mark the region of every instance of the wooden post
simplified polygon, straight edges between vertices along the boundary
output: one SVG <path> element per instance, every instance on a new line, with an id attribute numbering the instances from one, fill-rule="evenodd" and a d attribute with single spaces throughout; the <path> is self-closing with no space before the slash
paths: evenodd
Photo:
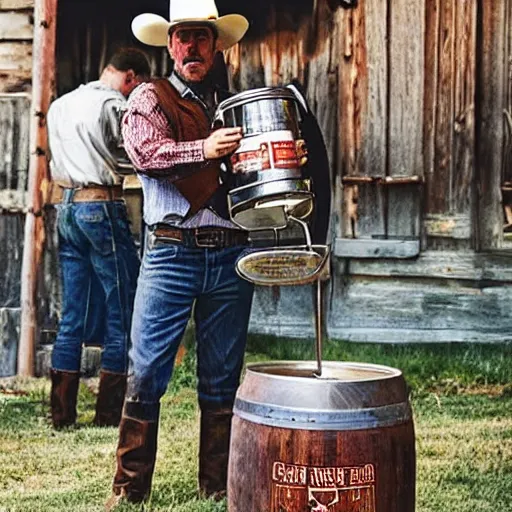
<path id="1" fill-rule="evenodd" d="M 44 227 L 42 214 L 43 202 L 41 187 L 47 173 L 47 145 L 46 116 L 55 84 L 55 57 L 57 10 L 58 0 L 34 0 L 34 32 L 33 49 L 31 118 L 28 196 L 28 209 L 25 222 L 24 249 L 21 276 L 21 324 L 18 354 L 18 375 L 31 377 L 34 373 L 36 330 L 37 324 L 36 297 L 37 285 L 44 243 Z"/>
<path id="2" fill-rule="evenodd" d="M 475 218 L 479 220 L 478 250 L 500 248 L 502 241 L 503 218 L 500 187 L 503 143 L 504 139 L 504 120 L 503 113 L 505 106 L 505 69 L 507 69 L 505 58 L 505 2 L 491 2 L 480 0 L 478 4 L 479 11 L 478 28 L 478 38 L 476 104 L 476 169 L 478 202 L 478 211 Z"/>

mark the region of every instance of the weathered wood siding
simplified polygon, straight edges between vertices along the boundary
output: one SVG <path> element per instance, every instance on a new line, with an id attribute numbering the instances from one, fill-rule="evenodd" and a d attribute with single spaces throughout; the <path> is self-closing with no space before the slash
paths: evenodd
<path id="1" fill-rule="evenodd" d="M 351 239 L 422 238 L 422 249 L 468 248 L 477 246 L 475 238 L 478 231 L 475 195 L 475 107 L 477 76 L 476 59 L 487 47 L 478 47 L 477 29 L 480 23 L 483 33 L 492 34 L 489 25 L 478 18 L 477 0 L 424 0 L 384 2 L 376 0 L 360 0 L 356 9 L 329 8 L 337 2 L 296 2 L 293 16 L 283 16 L 276 2 L 269 2 L 265 23 L 266 31 L 258 29 L 227 55 L 235 87 L 240 90 L 263 85 L 282 85 L 295 78 L 305 84 L 311 106 L 319 117 L 328 148 L 334 175 L 334 215 L 337 220 L 336 233 L 348 247 Z M 503 41 L 503 31 L 493 38 Z M 490 189 L 488 201 L 496 201 Z"/>
<path id="2" fill-rule="evenodd" d="M 267 2 L 259 8 L 266 16 L 228 56 L 234 86 L 239 90 L 266 85 L 282 85 L 296 78 L 305 84 L 309 102 L 319 119 L 329 152 L 333 183 L 334 259 L 327 306 L 329 335 L 357 340 L 393 341 L 478 340 L 512 339 L 512 320 L 506 311 L 511 296 L 510 257 L 503 251 L 497 267 L 493 256 L 483 254 L 476 257 L 474 251 L 502 248 L 504 223 L 500 186 L 512 181 L 512 114 L 509 128 L 508 167 L 502 167 L 504 90 L 511 91 L 511 2 L 481 2 L 470 0 L 359 1 L 356 9 L 343 10 L 337 2 L 318 1 L 288 3 Z M 313 334 L 313 308 L 309 289 L 258 289 L 250 329 L 289 335 Z M 508 93 L 508 108 L 511 113 L 512 93 Z"/>
<path id="3" fill-rule="evenodd" d="M 295 79 L 302 83 L 322 129 L 331 163 L 333 248 L 332 275 L 325 300 L 329 336 L 372 341 L 500 340 L 512 338 L 510 257 L 503 251 L 496 254 L 474 253 L 507 246 L 507 212 L 512 223 L 512 1 L 471 0 L 359 0 L 355 9 L 342 9 L 338 0 L 266 0 L 242 4 L 233 0 L 216 0 L 221 14 L 239 12 L 247 16 L 251 24 L 247 37 L 225 55 L 232 89 L 240 91 L 261 86 L 283 85 Z M 57 43 L 58 95 L 97 77 L 111 52 L 121 45 L 138 45 L 128 28 L 134 16 L 144 10 L 167 16 L 168 3 L 160 0 L 137 1 L 59 0 Z M 11 250 L 0 261 L 0 270 L 10 277 L 0 287 L 0 361 L 12 368 L 12 358 L 1 355 L 19 324 L 19 292 L 16 282 L 21 260 L 26 169 L 20 163 L 29 120 L 18 113 L 23 99 L 12 97 L 7 105 L 0 102 L 0 206 L 0 237 Z M 32 60 L 32 0 L 0 0 L 0 91 L 30 91 Z M 251 323 L 251 331 L 308 336 L 314 334 L 314 303 L 310 288 L 258 288 Z M 54 209 L 44 212 L 47 231 L 42 278 L 38 285 L 40 340 L 52 339 L 61 305 Z M 144 47 L 152 59 L 154 74 L 166 75 L 171 67 L 166 51 Z M 139 208 L 136 190 L 134 212 Z"/>
<path id="4" fill-rule="evenodd" d="M 401 0 L 395 1 L 359 0 L 357 8 L 344 10 L 335 0 L 267 1 L 243 5 L 231 0 L 218 0 L 220 13 L 239 12 L 247 16 L 252 26 L 243 41 L 225 54 L 231 86 L 235 90 L 287 84 L 295 79 L 302 83 L 325 138 L 332 170 L 333 277 L 330 283 L 326 306 L 329 335 L 364 340 L 377 337 L 391 341 L 401 332 L 403 341 L 422 339 L 499 339 L 512 332 L 510 317 L 501 314 L 510 298 L 508 269 L 511 261 L 505 256 L 500 260 L 502 271 L 486 256 L 474 257 L 474 248 L 493 248 L 501 245 L 502 211 L 499 186 L 502 180 L 501 156 L 494 155 L 492 161 L 476 154 L 501 144 L 500 133 L 486 128 L 503 122 L 499 98 L 505 87 L 505 48 L 496 54 L 499 45 L 510 48 L 510 2 L 483 6 L 476 0 Z M 59 12 L 59 94 L 98 76 L 108 54 L 118 45 L 135 43 L 129 32 L 129 21 L 142 9 L 134 3 L 125 3 L 122 17 L 115 1 L 92 10 L 89 3 L 62 0 Z M 313 304 L 309 287 L 300 288 L 258 289 L 250 329 L 299 335 L 313 332 Z M 59 307 L 55 238 L 50 235 L 45 260 L 49 273 L 44 282 L 41 322 L 48 328 L 55 324 Z M 144 47 L 151 54 L 155 74 L 166 74 L 171 67 L 165 52 Z M 422 302 L 423 320 L 417 322 L 409 307 L 416 301 Z M 167 5 L 154 2 L 143 9 L 166 16 Z M 493 317 L 496 333 L 485 334 L 485 318 Z M 394 298 L 396 313 L 392 314 L 384 297 Z M 450 295 L 450 307 L 438 307 L 434 296 L 441 302 Z M 476 133 L 486 132 L 486 143 L 478 142 Z M 437 258 L 445 272 L 435 272 Z M 486 89 L 488 70 L 491 90 Z"/>
<path id="5" fill-rule="evenodd" d="M 29 118 L 30 98 L 26 93 L 18 94 L 0 94 L 0 246 L 4 248 L 0 253 L 0 324 L 0 376 L 14 375 L 16 371 L 16 359 L 18 343 L 20 312 L 20 279 L 23 248 L 23 231 L 25 214 L 29 151 Z"/>
<path id="6" fill-rule="evenodd" d="M 0 0 L 0 92 L 17 92 L 30 90 L 31 83 L 32 61 L 33 17 L 34 0 Z"/>

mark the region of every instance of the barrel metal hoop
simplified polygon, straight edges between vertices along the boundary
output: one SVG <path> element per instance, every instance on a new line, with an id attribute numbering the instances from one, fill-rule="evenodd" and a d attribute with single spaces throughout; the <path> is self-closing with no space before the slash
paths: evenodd
<path id="1" fill-rule="evenodd" d="M 405 402 L 364 409 L 346 409 L 342 411 L 310 410 L 262 404 L 240 399 L 236 399 L 234 407 L 234 414 L 242 419 L 254 423 L 274 427 L 304 430 L 331 430 L 335 431 L 360 430 L 393 426 L 408 422 L 412 419 L 412 411 L 409 403 Z"/>
<path id="2" fill-rule="evenodd" d="M 233 109 L 238 107 L 255 101 L 279 99 L 286 100 L 297 101 L 297 99 L 293 92 L 289 89 L 281 87 L 263 87 L 265 88 L 253 89 L 239 93 L 222 101 L 218 106 L 218 109 L 222 111 Z"/>

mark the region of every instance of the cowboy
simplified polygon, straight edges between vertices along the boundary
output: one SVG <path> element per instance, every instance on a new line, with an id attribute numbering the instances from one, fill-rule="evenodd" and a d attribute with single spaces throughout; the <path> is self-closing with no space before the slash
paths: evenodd
<path id="1" fill-rule="evenodd" d="M 237 276 L 235 262 L 247 244 L 248 234 L 229 221 L 226 190 L 219 182 L 220 159 L 231 154 L 240 146 L 241 128 L 221 128 L 211 132 L 210 126 L 216 106 L 224 97 L 212 78 L 212 67 L 217 52 L 229 48 L 242 38 L 248 27 L 247 19 L 236 14 L 219 17 L 214 0 L 173 0 L 170 5 L 170 21 L 152 14 L 143 14 L 134 19 L 132 26 L 135 36 L 145 44 L 167 47 L 175 68 L 169 79 L 161 79 L 141 85 L 130 99 L 123 123 L 123 136 L 126 150 L 139 174 L 144 194 L 144 219 L 149 231 L 135 298 L 127 391 L 120 428 L 113 493 L 106 506 L 109 511 L 123 501 L 143 503 L 149 496 L 155 463 L 160 402 L 170 380 L 177 351 L 192 312 L 195 322 L 197 349 L 198 400 L 200 409 L 199 489 L 202 496 L 220 498 L 225 494 L 232 409 L 243 361 L 253 290 L 253 285 Z"/>
<path id="2" fill-rule="evenodd" d="M 63 293 L 61 317 L 52 355 L 51 384 L 51 410 L 53 427 L 57 429 L 73 425 L 76 419 L 76 407 L 82 346 L 93 323 L 100 324 L 104 332 L 99 387 L 94 424 L 98 426 L 117 426 L 120 420 L 126 384 L 128 343 L 133 299 L 139 266 L 139 259 L 129 226 L 126 207 L 122 195 L 122 177 L 118 173 L 121 114 L 126 105 L 126 99 L 136 86 L 149 79 L 150 66 L 145 54 L 136 48 L 122 48 L 113 55 L 98 80 L 81 86 L 55 100 L 51 105 L 48 115 L 48 132 L 51 155 L 50 166 L 54 192 L 51 202 L 57 204 L 60 261 Z"/>

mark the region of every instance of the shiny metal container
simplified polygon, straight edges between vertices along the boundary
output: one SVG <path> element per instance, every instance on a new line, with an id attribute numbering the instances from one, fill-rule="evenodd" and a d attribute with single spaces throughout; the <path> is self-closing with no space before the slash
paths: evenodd
<path id="1" fill-rule="evenodd" d="M 243 92 L 225 100 L 219 104 L 214 119 L 214 126 L 241 127 L 243 131 L 241 146 L 231 157 L 227 164 L 229 194 L 228 197 L 230 214 L 233 221 L 244 229 L 252 230 L 284 228 L 288 213 L 302 219 L 310 216 L 313 206 L 310 182 L 303 177 L 300 162 L 301 141 L 300 126 L 300 117 L 296 95 L 286 87 L 274 88 L 268 87 Z"/>

